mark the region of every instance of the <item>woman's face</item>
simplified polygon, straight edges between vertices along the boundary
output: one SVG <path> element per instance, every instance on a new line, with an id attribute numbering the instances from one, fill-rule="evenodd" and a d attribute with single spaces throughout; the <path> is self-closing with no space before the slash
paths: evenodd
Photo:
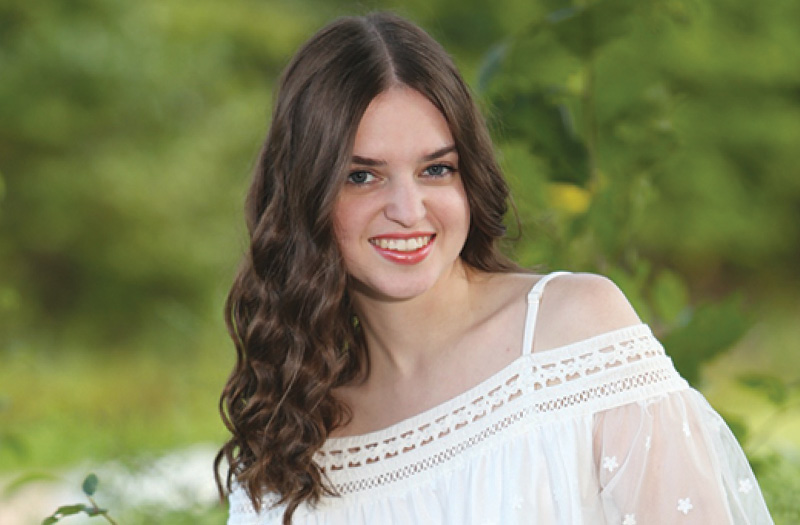
<path id="1" fill-rule="evenodd" d="M 444 117 L 422 94 L 407 87 L 395 87 L 379 95 L 370 103 L 359 124 L 347 179 L 334 208 L 335 235 L 350 278 L 352 292 L 384 300 L 401 300 L 419 296 L 449 276 L 456 266 L 469 229 L 470 211 L 458 168 L 459 162 L 454 140 Z"/>

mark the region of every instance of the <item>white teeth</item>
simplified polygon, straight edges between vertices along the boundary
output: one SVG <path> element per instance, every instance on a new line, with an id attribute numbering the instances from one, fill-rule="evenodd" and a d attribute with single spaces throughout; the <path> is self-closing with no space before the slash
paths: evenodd
<path id="1" fill-rule="evenodd" d="M 417 250 L 425 246 L 430 243 L 432 236 L 428 235 L 414 238 L 402 239 L 396 239 L 376 238 L 370 239 L 370 243 L 384 249 L 403 252 L 408 252 Z"/>

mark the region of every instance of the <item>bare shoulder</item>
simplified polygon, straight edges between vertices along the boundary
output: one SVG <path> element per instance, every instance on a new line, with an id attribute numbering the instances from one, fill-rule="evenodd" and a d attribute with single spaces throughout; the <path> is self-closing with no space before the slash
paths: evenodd
<path id="1" fill-rule="evenodd" d="M 559 347 L 593 337 L 601 334 L 641 323 L 640 319 L 625 296 L 613 281 L 603 276 L 583 273 L 562 275 L 550 281 L 544 289 L 539 310 L 533 346 L 535 352 Z"/>

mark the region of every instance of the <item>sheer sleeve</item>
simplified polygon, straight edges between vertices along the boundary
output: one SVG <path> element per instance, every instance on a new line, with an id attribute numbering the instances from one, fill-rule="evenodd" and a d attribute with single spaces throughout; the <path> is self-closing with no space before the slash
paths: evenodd
<path id="1" fill-rule="evenodd" d="M 594 428 L 594 454 L 604 510 L 608 524 L 636 525 L 649 524 L 772 524 L 771 519 L 756 481 L 743 452 L 725 423 L 698 392 L 691 388 L 626 404 L 597 413 Z"/>

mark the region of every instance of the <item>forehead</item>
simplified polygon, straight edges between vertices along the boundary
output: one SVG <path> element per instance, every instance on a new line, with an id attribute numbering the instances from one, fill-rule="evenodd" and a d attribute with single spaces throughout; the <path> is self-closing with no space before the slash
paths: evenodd
<path id="1" fill-rule="evenodd" d="M 373 99 L 362 117 L 357 130 L 354 145 L 354 155 L 389 159 L 408 155 L 422 155 L 454 144 L 453 137 L 445 117 L 424 95 L 410 88 L 404 87 L 395 87 L 383 92 Z"/>

